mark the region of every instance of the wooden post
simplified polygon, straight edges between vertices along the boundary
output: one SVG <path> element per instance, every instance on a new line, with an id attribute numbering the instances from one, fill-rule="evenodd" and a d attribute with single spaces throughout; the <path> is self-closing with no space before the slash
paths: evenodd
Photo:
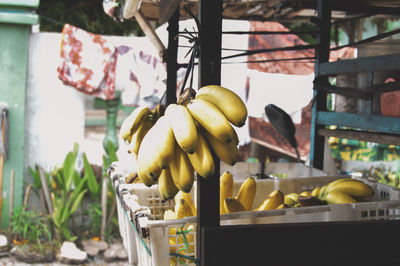
<path id="1" fill-rule="evenodd" d="M 323 169 L 324 155 L 324 145 L 325 137 L 318 135 L 318 129 L 323 128 L 323 126 L 319 125 L 317 119 L 317 112 L 322 111 L 326 111 L 326 93 L 321 91 L 314 90 L 314 99 L 315 101 L 312 110 L 311 132 L 310 149 L 310 165 L 319 169 Z M 315 54 L 316 58 L 315 63 L 315 79 L 319 78 L 319 64 L 325 62 L 329 62 L 330 35 L 331 21 L 331 9 L 329 0 L 318 0 L 318 20 L 320 29 L 317 41 L 318 48 L 315 49 Z M 323 78 L 327 81 L 327 77 Z"/>
<path id="2" fill-rule="evenodd" d="M 220 85 L 221 67 L 221 50 L 222 18 L 222 0 L 199 0 L 199 9 L 200 24 L 199 33 L 200 53 L 199 62 L 199 88 L 203 86 L 211 84 Z M 204 238 L 205 228 L 219 226 L 220 221 L 219 208 L 218 201 L 219 203 L 219 189 L 220 161 L 214 153 L 215 169 L 214 174 L 206 179 L 199 176 L 197 178 L 197 240 L 197 247 L 196 256 L 200 261 L 200 265 L 212 265 L 208 263 L 211 258 L 207 256 L 208 239 Z"/>
<path id="3" fill-rule="evenodd" d="M 168 47 L 166 64 L 167 66 L 167 76 L 166 99 L 166 103 L 167 105 L 171 103 L 176 103 L 177 97 L 176 92 L 177 94 L 177 62 L 178 40 L 177 35 L 179 31 L 179 7 L 169 20 L 168 23 Z"/>
<path id="4" fill-rule="evenodd" d="M 155 47 L 159 54 L 159 55 L 163 62 L 167 61 L 165 60 L 167 55 L 166 50 L 167 50 L 164 45 L 159 38 L 154 29 L 150 24 L 146 18 L 145 18 L 140 10 L 138 10 L 134 15 L 135 18 L 145 34 L 149 38 L 151 42 Z"/>

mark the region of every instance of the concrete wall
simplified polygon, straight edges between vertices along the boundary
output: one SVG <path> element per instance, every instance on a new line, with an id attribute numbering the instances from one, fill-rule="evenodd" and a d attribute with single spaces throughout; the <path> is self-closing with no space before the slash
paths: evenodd
<path id="1" fill-rule="evenodd" d="M 73 149 L 74 142 L 82 142 L 84 138 L 84 94 L 69 86 L 64 85 L 59 79 L 57 69 L 60 61 L 59 52 L 60 52 L 61 34 L 57 33 L 33 33 L 30 38 L 29 49 L 29 60 L 26 108 L 26 116 L 25 139 L 26 151 L 25 158 L 27 167 L 34 167 L 35 163 L 41 166 L 49 172 L 55 165 L 62 163 L 67 153 Z M 26 182 L 31 183 L 30 173 L 26 170 Z"/>

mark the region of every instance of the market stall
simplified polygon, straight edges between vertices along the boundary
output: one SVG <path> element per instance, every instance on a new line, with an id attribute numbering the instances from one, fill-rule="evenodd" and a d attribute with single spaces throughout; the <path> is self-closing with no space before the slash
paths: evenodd
<path id="1" fill-rule="evenodd" d="M 128 247 L 143 245 L 150 258 L 146 261 L 139 259 L 139 265 L 169 265 L 169 252 L 192 263 L 203 265 L 286 265 L 294 264 L 307 265 L 383 265 L 395 265 L 399 263 L 395 245 L 389 245 L 389 238 L 398 236 L 400 232 L 399 215 L 400 203 L 398 190 L 379 184 L 366 183 L 373 192 L 374 197 L 362 202 L 333 205 L 308 206 L 292 211 L 288 209 L 263 211 L 259 213 L 244 211 L 220 215 L 220 165 L 220 158 L 214 152 L 215 171 L 206 179 L 198 175 L 193 196 L 196 200 L 197 216 L 188 217 L 180 221 L 152 221 L 152 207 L 137 202 L 145 209 L 141 217 L 137 216 L 134 200 L 133 185 L 118 183 L 122 176 L 116 167 L 109 172 L 121 204 L 120 217 L 128 228 L 134 228 L 135 232 L 129 231 L 125 237 Z M 328 92 L 361 97 L 363 106 L 370 105 L 375 93 L 398 90 L 397 84 L 371 86 L 373 82 L 373 72 L 379 69 L 394 70 L 399 68 L 398 55 L 383 56 L 329 63 L 329 51 L 342 47 L 330 48 L 331 21 L 341 15 L 350 18 L 375 14 L 399 15 L 399 1 L 307 1 L 240 1 L 230 2 L 201 0 L 195 3 L 184 1 L 173 1 L 167 2 L 189 6 L 180 11 L 198 15 L 199 87 L 220 84 L 222 18 L 237 13 L 232 11 L 233 6 L 241 12 L 236 19 L 263 19 L 278 20 L 299 18 L 310 10 L 317 11 L 317 17 L 309 16 L 318 26 L 317 44 L 300 47 L 285 47 L 265 50 L 256 52 L 272 52 L 282 49 L 315 49 L 315 65 L 314 100 L 312 116 L 310 162 L 314 168 L 323 169 L 324 136 L 330 135 L 381 140 L 395 144 L 400 132 L 397 128 L 399 118 L 378 116 L 373 108 L 364 108 L 365 113 L 347 114 L 326 111 L 326 97 Z M 340 177 L 311 177 L 307 179 L 261 180 L 257 186 L 267 194 L 275 190 L 300 193 L 304 190 L 310 191 L 327 185 Z M 169 19 L 171 36 L 167 52 L 168 84 L 167 105 L 176 102 L 176 61 L 172 56 L 176 55 L 177 44 L 173 38 L 177 33 L 178 11 Z M 172 227 L 183 223 L 184 227 L 192 225 L 191 229 L 184 228 L 192 240 L 185 254 L 179 254 L 178 246 L 174 252 L 168 249 L 169 232 Z M 366 73 L 361 81 L 368 81 L 356 89 L 333 86 L 328 83 L 328 76 L 355 71 Z M 148 5 L 163 9 L 169 7 L 143 1 L 141 16 L 153 19 L 161 15 L 152 16 L 146 9 Z M 353 46 L 369 41 L 374 41 L 395 34 L 397 30 L 345 46 Z M 356 132 L 343 129 L 334 131 L 327 130 L 324 125 L 333 125 L 362 129 Z M 304 216 L 291 220 L 290 213 Z M 190 247 L 196 239 L 195 254 Z M 257 7 L 261 12 L 251 12 Z M 154 259 L 161 254 L 161 260 Z M 133 234 L 138 238 L 133 241 Z"/>

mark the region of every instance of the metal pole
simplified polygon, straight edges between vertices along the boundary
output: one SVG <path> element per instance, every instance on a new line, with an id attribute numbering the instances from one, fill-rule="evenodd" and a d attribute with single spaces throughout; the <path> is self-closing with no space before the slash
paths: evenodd
<path id="1" fill-rule="evenodd" d="M 200 50 L 199 65 L 199 89 L 203 86 L 211 84 L 220 85 L 221 67 L 221 46 L 222 24 L 222 0 L 199 0 L 199 18 L 200 22 L 199 35 Z M 206 227 L 212 227 L 219 226 L 220 222 L 219 207 L 219 188 L 220 162 L 216 155 L 213 155 L 216 166 L 214 174 L 206 179 L 199 176 L 197 178 L 197 240 L 197 247 L 196 256 L 200 261 L 200 265 L 210 265 L 208 262 L 211 258 L 206 254 L 207 240 L 204 236 L 204 231 Z"/>

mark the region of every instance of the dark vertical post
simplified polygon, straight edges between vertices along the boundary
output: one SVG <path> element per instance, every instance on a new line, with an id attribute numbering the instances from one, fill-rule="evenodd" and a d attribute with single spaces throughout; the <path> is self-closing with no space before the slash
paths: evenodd
<path id="1" fill-rule="evenodd" d="M 199 37 L 200 46 L 199 69 L 199 89 L 203 86 L 211 84 L 220 85 L 221 65 L 221 45 L 222 23 L 222 0 L 199 0 L 199 18 L 200 22 Z M 209 259 L 206 255 L 207 239 L 204 238 L 204 228 L 212 226 L 219 226 L 220 219 L 219 212 L 219 175 L 220 169 L 219 165 L 220 161 L 215 155 L 213 155 L 216 166 L 214 174 L 206 179 L 198 176 L 197 181 L 197 225 L 197 252 L 196 256 L 200 261 L 200 265 L 210 265 L 207 263 Z"/>
<path id="2" fill-rule="evenodd" d="M 177 60 L 178 40 L 177 36 L 179 29 L 179 8 L 178 8 L 171 17 L 168 22 L 168 36 L 167 59 L 166 63 L 167 69 L 167 75 L 166 98 L 166 103 L 167 105 L 171 103 L 176 103 L 177 97 L 176 95 L 177 87 L 176 81 L 177 77 Z"/>
<path id="3" fill-rule="evenodd" d="M 318 21 L 320 30 L 317 39 L 317 44 L 318 46 L 315 50 L 316 61 L 315 62 L 315 79 L 328 79 L 328 77 L 319 77 L 319 64 L 329 61 L 330 36 L 331 20 L 331 11 L 330 0 L 318 0 Z M 324 160 L 324 136 L 318 136 L 318 130 L 323 126 L 318 125 L 317 116 L 317 111 L 326 111 L 327 94 L 314 88 L 314 99 L 315 101 L 312 110 L 311 132 L 310 147 L 310 165 L 316 168 L 322 169 Z"/>

